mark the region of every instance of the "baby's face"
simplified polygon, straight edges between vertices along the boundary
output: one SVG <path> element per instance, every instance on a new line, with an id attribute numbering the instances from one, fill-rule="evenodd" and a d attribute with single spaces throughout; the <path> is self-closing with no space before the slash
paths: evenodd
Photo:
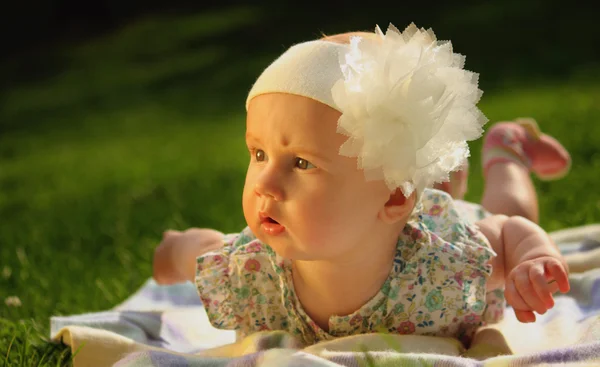
<path id="1" fill-rule="evenodd" d="M 250 158 L 243 195 L 243 208 L 246 221 L 254 234 L 262 241 L 268 244 L 281 256 L 296 260 L 323 260 L 336 258 L 349 251 L 365 250 L 364 243 L 378 220 L 378 214 L 389 198 L 390 192 L 383 181 L 366 181 L 362 170 L 357 169 L 357 159 L 339 156 L 338 151 L 346 137 L 336 132 L 337 123 L 340 113 L 332 108 L 308 98 L 289 94 L 274 93 L 257 96 L 252 100 L 248 108 L 246 138 L 250 154 Z"/>

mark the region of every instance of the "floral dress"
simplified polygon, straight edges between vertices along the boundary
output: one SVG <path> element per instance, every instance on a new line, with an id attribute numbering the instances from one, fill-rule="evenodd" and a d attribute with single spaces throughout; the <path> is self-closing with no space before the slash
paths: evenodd
<path id="1" fill-rule="evenodd" d="M 445 336 L 457 337 L 467 344 L 476 329 L 490 319 L 488 307 L 489 296 L 486 292 L 486 283 L 491 273 L 490 258 L 495 255 L 487 240 L 470 221 L 463 218 L 453 199 L 443 191 L 425 189 L 420 201 L 399 237 L 393 265 L 388 277 L 376 295 L 352 314 L 330 317 L 328 331 L 323 330 L 305 312 L 294 291 L 290 261 L 279 256 L 266 244 L 257 239 L 247 227 L 240 233 L 226 236 L 224 248 L 201 256 L 197 260 L 196 285 L 210 321 L 215 328 L 236 330 L 241 338 L 258 331 L 271 330 L 284 330 L 295 336 L 306 345 L 345 336 L 375 332 Z M 495 304 L 499 301 L 494 299 L 493 318 L 500 318 L 503 308 Z"/>

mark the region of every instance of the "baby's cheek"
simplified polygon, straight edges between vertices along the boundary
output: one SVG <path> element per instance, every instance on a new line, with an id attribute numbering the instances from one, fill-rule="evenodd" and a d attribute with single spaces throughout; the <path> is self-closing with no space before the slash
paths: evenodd
<path id="1" fill-rule="evenodd" d="M 314 211 L 303 217 L 304 218 L 303 235 L 306 239 L 308 244 L 312 247 L 321 248 L 330 246 L 339 241 L 339 237 L 344 235 L 344 231 L 343 221 L 340 215 L 330 210 L 324 210 L 322 211 Z"/>
<path id="2" fill-rule="evenodd" d="M 254 226 L 257 219 L 258 212 L 256 208 L 256 200 L 255 196 L 250 193 L 244 191 L 242 199 L 242 208 L 243 212 L 246 222 L 250 227 L 253 231 L 257 229 L 252 227 Z"/>

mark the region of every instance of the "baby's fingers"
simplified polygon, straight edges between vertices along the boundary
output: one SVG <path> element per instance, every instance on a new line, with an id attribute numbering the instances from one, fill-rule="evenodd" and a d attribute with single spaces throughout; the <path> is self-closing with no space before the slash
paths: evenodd
<path id="1" fill-rule="evenodd" d="M 546 309 L 552 308 L 554 305 L 554 301 L 552 297 L 552 292 L 545 275 L 544 266 L 541 264 L 534 264 L 529 270 L 529 278 L 538 296 L 540 301 L 544 303 Z M 542 313 L 546 311 L 541 309 L 536 309 L 537 313 Z"/>
<path id="2" fill-rule="evenodd" d="M 548 282 L 548 285 L 552 294 L 559 292 L 559 287 L 557 283 L 553 280 L 552 280 Z"/>
<path id="3" fill-rule="evenodd" d="M 557 284 L 559 289 L 563 293 L 570 291 L 570 287 L 567 273 L 563 265 L 556 259 L 553 259 L 546 262 L 545 267 L 546 274 L 550 276 L 551 279 L 555 280 Z"/>
<path id="4" fill-rule="evenodd" d="M 515 307 L 518 309 L 532 309 L 540 314 L 544 314 L 548 308 L 542 298 L 540 298 L 532 280 L 530 278 L 530 272 L 528 271 L 526 272 L 518 272 L 514 277 L 514 282 L 517 290 L 519 294 L 529 307 Z M 544 283 L 546 283 L 544 279 Z"/>
<path id="5" fill-rule="evenodd" d="M 518 310 L 514 310 L 516 316 L 519 321 L 525 323 L 534 322 L 536 321 L 536 317 L 534 313 L 532 311 L 528 311 Z"/>
<path id="6" fill-rule="evenodd" d="M 531 310 L 532 308 L 525 301 L 521 296 L 516 288 L 514 280 L 511 280 L 506 283 L 505 296 L 507 303 L 511 306 L 516 310 Z"/>
<path id="7" fill-rule="evenodd" d="M 524 323 L 535 322 L 536 318 L 535 314 L 531 310 L 531 308 L 525 301 L 521 296 L 516 288 L 514 280 L 510 280 L 512 281 L 507 282 L 505 292 L 505 297 L 508 304 L 511 305 L 515 312 L 516 317 L 519 321 Z"/>

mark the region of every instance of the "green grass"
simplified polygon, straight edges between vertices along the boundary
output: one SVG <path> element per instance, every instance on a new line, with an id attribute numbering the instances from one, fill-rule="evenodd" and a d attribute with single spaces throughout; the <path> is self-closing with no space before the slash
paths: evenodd
<path id="1" fill-rule="evenodd" d="M 240 201 L 247 155 L 243 143 L 244 121 L 244 95 L 253 78 L 274 54 L 259 51 L 234 58 L 246 28 L 261 20 L 261 14 L 245 8 L 227 12 L 171 18 L 149 18 L 83 45 L 60 48 L 53 55 L 53 73 L 33 81 L 21 81 L 0 95 L 0 360 L 0 365 L 53 366 L 69 363 L 68 349 L 47 342 L 50 316 L 107 310 L 126 298 L 151 275 L 151 257 L 164 228 L 184 229 L 191 226 L 212 227 L 228 233 L 244 227 Z M 551 80 L 544 84 L 513 83 L 507 88 L 485 93 L 480 107 L 492 122 L 526 115 L 536 117 L 543 130 L 559 137 L 574 157 L 571 175 L 557 182 L 535 182 L 539 191 L 543 227 L 552 230 L 600 221 L 600 194 L 596 188 L 600 166 L 600 83 L 579 81 Z M 477 202 L 482 190 L 478 152 L 481 142 L 474 142 L 469 199 Z M 11 295 L 20 298 L 21 306 L 8 306 L 3 301 Z M 15 63 L 3 65 L 3 73 L 10 73 Z"/>

